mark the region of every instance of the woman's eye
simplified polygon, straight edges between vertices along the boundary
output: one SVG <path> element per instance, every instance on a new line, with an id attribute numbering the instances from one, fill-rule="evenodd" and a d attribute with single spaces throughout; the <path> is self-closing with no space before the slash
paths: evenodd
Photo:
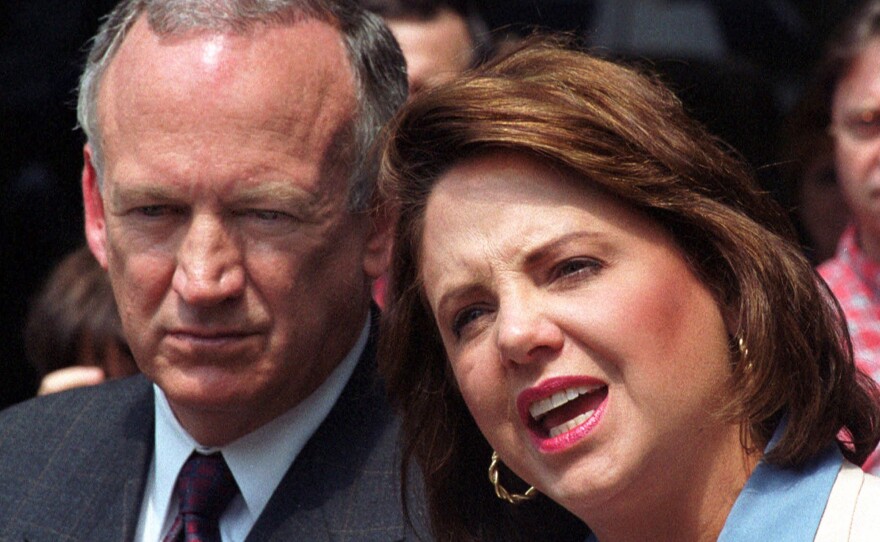
<path id="1" fill-rule="evenodd" d="M 457 313 L 453 319 L 452 326 L 452 331 L 456 338 L 460 338 L 466 327 L 474 321 L 479 318 L 487 312 L 487 310 L 481 307 L 469 307 Z"/>
<path id="2" fill-rule="evenodd" d="M 562 262 L 553 269 L 552 278 L 557 279 L 586 274 L 593 274 L 603 267 L 600 262 L 591 258 L 574 258 Z"/>

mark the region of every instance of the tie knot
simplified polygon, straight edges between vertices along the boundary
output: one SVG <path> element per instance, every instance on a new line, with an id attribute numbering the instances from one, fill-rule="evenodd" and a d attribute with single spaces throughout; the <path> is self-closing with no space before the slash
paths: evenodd
<path id="1" fill-rule="evenodd" d="M 216 522 L 234 496 L 238 493 L 238 487 L 222 455 L 218 452 L 210 455 L 194 453 L 189 457 L 179 474 L 176 486 L 176 493 L 180 503 L 180 512 L 185 515 L 194 515 Z"/>

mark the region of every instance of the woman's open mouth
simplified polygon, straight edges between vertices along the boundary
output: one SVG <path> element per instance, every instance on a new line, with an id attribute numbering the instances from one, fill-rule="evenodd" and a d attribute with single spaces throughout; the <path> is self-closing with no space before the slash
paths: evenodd
<path id="1" fill-rule="evenodd" d="M 591 431 L 598 422 L 604 410 L 608 393 L 608 386 L 590 377 L 560 377 L 547 380 L 536 386 L 523 391 L 518 398 L 518 409 L 523 420 L 539 448 L 544 451 L 558 451 L 568 447 Z"/>

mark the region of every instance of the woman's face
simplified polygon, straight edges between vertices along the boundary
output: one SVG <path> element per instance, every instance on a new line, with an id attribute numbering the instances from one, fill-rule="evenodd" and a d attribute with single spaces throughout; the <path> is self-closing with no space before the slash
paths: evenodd
<path id="1" fill-rule="evenodd" d="M 617 200 L 519 154 L 497 153 L 460 162 L 439 179 L 427 203 L 420 264 L 426 295 L 434 315 L 459 388 L 480 429 L 504 462 L 524 479 L 586 520 L 593 512 L 624 506 L 647 506 L 673 491 L 680 495 L 722 463 L 735 453 L 742 457 L 738 427 L 722 424 L 714 413 L 729 391 L 728 330 L 713 295 L 691 270 L 673 239 L 657 224 Z"/>
<path id="2" fill-rule="evenodd" d="M 838 178 L 843 193 L 853 215 L 859 224 L 864 248 L 875 258 L 880 258 L 880 38 L 868 45 L 856 59 L 836 87 L 832 102 L 833 133 L 835 144 L 835 159 Z"/>

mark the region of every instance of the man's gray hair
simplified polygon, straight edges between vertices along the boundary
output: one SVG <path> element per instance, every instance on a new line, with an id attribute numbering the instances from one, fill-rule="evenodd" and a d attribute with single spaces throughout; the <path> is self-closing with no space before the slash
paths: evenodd
<path id="1" fill-rule="evenodd" d="M 80 81 L 78 101 L 78 120 L 92 149 L 92 159 L 100 185 L 103 181 L 104 163 L 100 125 L 97 110 L 99 89 L 103 75 L 135 21 L 145 14 L 152 30 L 161 35 L 173 35 L 198 30 L 243 32 L 257 24 L 289 24 L 303 18 L 322 20 L 337 26 L 340 30 L 353 72 L 358 109 L 353 122 L 351 148 L 347 153 L 351 161 L 349 179 L 349 208 L 355 212 L 368 209 L 375 190 L 378 158 L 371 148 L 382 128 L 406 99 L 407 87 L 405 61 L 394 38 L 378 17 L 362 10 L 355 1 L 343 0 L 123 0 L 108 15 L 93 40 L 85 68 Z"/>

